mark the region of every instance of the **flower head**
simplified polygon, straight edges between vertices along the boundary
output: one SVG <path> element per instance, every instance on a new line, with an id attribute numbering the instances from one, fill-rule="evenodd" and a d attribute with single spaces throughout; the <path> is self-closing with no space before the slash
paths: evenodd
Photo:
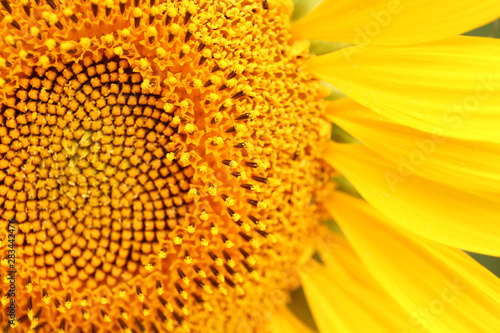
<path id="1" fill-rule="evenodd" d="M 461 249 L 498 256 L 499 161 L 498 130 L 499 81 L 498 40 L 454 36 L 498 17 L 498 1 L 371 1 L 295 1 L 279 0 L 247 1 L 180 0 L 25 0 L 0 2 L 0 215 L 1 305 L 0 322 L 6 332 L 268 332 L 310 332 L 308 328 L 283 308 L 291 290 L 302 285 L 319 332 L 490 332 L 500 327 L 498 280 Z M 344 233 L 331 232 L 323 222 L 332 217 Z"/>
<path id="2" fill-rule="evenodd" d="M 0 170 L 3 218 L 18 220 L 17 248 L 18 274 L 17 302 L 21 331 L 64 331 L 139 330 L 234 331 L 243 324 L 250 329 L 262 323 L 251 313 L 273 293 L 285 299 L 285 291 L 296 284 L 293 266 L 305 249 L 297 245 L 307 241 L 319 209 L 311 201 L 328 176 L 329 168 L 319 161 L 320 145 L 329 135 L 329 124 L 323 118 L 325 89 L 302 66 L 307 50 L 291 41 L 285 9 L 268 3 L 193 1 L 167 2 L 137 1 L 41 1 L 5 6 L 6 17 L 2 22 L 2 98 Z M 2 259 L 9 249 L 2 248 Z"/>

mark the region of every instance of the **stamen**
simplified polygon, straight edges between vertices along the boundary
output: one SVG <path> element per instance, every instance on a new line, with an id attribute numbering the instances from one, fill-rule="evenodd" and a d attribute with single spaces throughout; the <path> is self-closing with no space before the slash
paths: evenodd
<path id="1" fill-rule="evenodd" d="M 105 14 L 107 18 L 110 15 L 113 8 L 114 4 L 113 0 L 109 0 L 105 2 Z"/>
<path id="2" fill-rule="evenodd" d="M 151 25 L 154 21 L 156 17 L 156 16 L 160 14 L 158 7 L 151 5 L 150 11 L 149 14 L 149 25 Z"/>
<path id="3" fill-rule="evenodd" d="M 118 319 L 118 321 L 120 325 L 123 330 L 127 330 L 128 328 L 128 327 L 125 322 L 121 319 Z"/>
<path id="4" fill-rule="evenodd" d="M 140 320 L 136 317 L 135 316 L 134 320 L 136 324 L 136 325 L 141 333 L 147 332 L 146 331 L 146 330 L 143 324 L 142 325 L 142 321 Z"/>
<path id="5" fill-rule="evenodd" d="M 177 270 L 179 276 L 186 286 L 189 285 L 189 280 L 182 270 L 179 267 Z"/>
<path id="6" fill-rule="evenodd" d="M 98 13 L 98 8 L 99 0 L 91 0 L 91 6 L 94 17 L 97 17 Z"/>
<path id="7" fill-rule="evenodd" d="M 30 295 L 28 298 L 27 308 L 27 312 L 28 316 L 30 319 L 31 320 L 33 320 L 33 305 L 32 298 Z"/>
<path id="8" fill-rule="evenodd" d="M 56 4 L 54 0 L 46 0 L 46 1 L 52 9 L 57 10 L 57 8 Z"/>
<path id="9" fill-rule="evenodd" d="M 150 325 L 151 325 L 151 329 L 153 333 L 160 333 L 156 326 L 155 327 L 154 323 L 151 322 Z"/>
<path id="10" fill-rule="evenodd" d="M 161 321 L 161 322 L 165 324 L 166 322 L 167 324 L 167 319 L 165 315 L 158 309 L 157 310 L 157 314 Z"/>
<path id="11" fill-rule="evenodd" d="M 66 296 L 66 299 L 65 306 L 67 309 L 71 309 L 72 305 L 71 298 L 71 294 L 68 293 Z"/>
<path id="12" fill-rule="evenodd" d="M 245 113 L 241 115 L 234 119 L 238 121 L 240 120 L 244 120 L 249 119 L 251 114 L 249 113 Z"/>
<path id="13" fill-rule="evenodd" d="M 196 30 L 196 25 L 192 23 L 188 26 L 184 41 L 186 44 L 191 38 L 191 37 Z"/>
<path id="14" fill-rule="evenodd" d="M 142 290 L 138 284 L 136 287 L 136 293 L 138 298 L 140 302 L 144 302 L 145 298 L 144 293 L 143 295 Z"/>
<path id="15" fill-rule="evenodd" d="M 134 25 L 136 29 L 139 27 L 142 14 L 143 14 L 142 10 L 136 6 L 137 8 L 136 7 L 133 11 L 134 21 Z"/>
<path id="16" fill-rule="evenodd" d="M 42 291 L 42 299 L 47 305 L 50 301 L 50 298 L 47 292 L 46 288 L 43 288 Z"/>
<path id="17" fill-rule="evenodd" d="M 177 10 L 171 5 L 167 8 L 167 12 L 165 24 L 166 25 L 168 26 L 171 22 L 174 17 L 177 16 Z"/>
<path id="18" fill-rule="evenodd" d="M 127 0 L 120 0 L 119 7 L 120 7 L 120 11 L 121 15 L 123 15 L 125 11 L 126 7 Z"/>
<path id="19" fill-rule="evenodd" d="M 4 19 L 7 23 L 11 25 L 15 28 L 19 30 L 21 30 L 21 26 L 19 24 L 11 15 L 8 15 L 4 17 Z"/>
<path id="20" fill-rule="evenodd" d="M 198 66 L 200 66 L 204 64 L 207 59 L 211 56 L 211 51 L 208 49 L 204 49 L 201 53 L 200 55 L 200 59 L 198 63 Z"/>
<path id="21" fill-rule="evenodd" d="M 176 36 L 178 34 L 181 29 L 182 28 L 178 25 L 174 23 L 173 25 L 172 23 L 169 34 L 168 42 L 171 43 Z"/>
<path id="22" fill-rule="evenodd" d="M 21 0 L 21 3 L 24 11 L 28 17 L 30 16 L 31 8 L 29 0 Z"/>
<path id="23" fill-rule="evenodd" d="M 196 265 L 193 266 L 193 267 L 196 272 L 200 277 L 205 278 L 206 278 L 206 273 L 202 270 Z"/>
<path id="24" fill-rule="evenodd" d="M 59 312 L 64 314 L 66 311 L 62 305 L 56 297 L 54 300 L 54 304 L 56 308 Z"/>
<path id="25" fill-rule="evenodd" d="M 182 318 L 175 312 L 173 314 L 175 319 L 176 319 L 180 326 L 181 325 L 182 327 L 183 322 Z"/>
<path id="26" fill-rule="evenodd" d="M 188 296 L 188 295 L 182 288 L 179 284 L 176 283 L 174 284 L 177 291 L 181 296 L 182 297 L 187 300 Z"/>
<path id="27" fill-rule="evenodd" d="M 164 290 L 161 282 L 157 280 L 156 283 L 156 288 L 158 295 L 162 296 L 161 295 L 163 294 Z"/>
<path id="28" fill-rule="evenodd" d="M 214 266 L 210 266 L 210 268 L 212 272 L 215 276 L 218 279 L 222 282 L 224 282 L 225 278 Z"/>
<path id="29" fill-rule="evenodd" d="M 262 183 L 266 183 L 268 182 L 267 178 L 256 176 L 252 176 L 252 180 L 253 178 L 254 180 Z"/>
<path id="30" fill-rule="evenodd" d="M 159 296 L 158 297 L 158 298 L 162 304 L 169 312 L 173 312 L 173 308 L 163 297 Z"/>
<path id="31" fill-rule="evenodd" d="M 10 13 L 8 14 L 12 14 L 12 8 L 10 6 L 8 1 L 6 0 L 1 0 L 1 3 L 4 8 Z"/>
<path id="32" fill-rule="evenodd" d="M 239 92 L 235 94 L 230 98 L 234 99 L 238 99 L 244 96 L 245 96 L 245 92 L 243 91 L 239 91 Z"/>
<path id="33" fill-rule="evenodd" d="M 195 5 L 193 4 L 189 4 L 185 14 L 184 21 L 184 25 L 186 25 L 188 23 L 196 9 Z"/>

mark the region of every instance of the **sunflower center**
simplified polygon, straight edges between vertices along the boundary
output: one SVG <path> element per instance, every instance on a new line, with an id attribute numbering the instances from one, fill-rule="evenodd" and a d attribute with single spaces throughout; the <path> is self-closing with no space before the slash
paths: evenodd
<path id="1" fill-rule="evenodd" d="M 9 196 L 15 196 L 14 200 L 8 200 L 5 205 L 14 209 L 6 214 L 18 220 L 27 264 L 38 267 L 39 276 L 53 278 L 65 271 L 70 278 L 76 278 L 94 288 L 104 280 L 110 286 L 129 279 L 137 272 L 139 266 L 147 264 L 149 254 L 161 251 L 159 239 L 167 238 L 166 233 L 177 225 L 184 217 L 192 199 L 186 196 L 190 188 L 189 181 L 193 174 L 193 167 L 181 167 L 175 158 L 175 142 L 180 140 L 177 130 L 179 122 L 173 121 L 173 115 L 164 111 L 160 95 L 142 92 L 143 77 L 138 73 L 133 73 L 128 61 L 114 57 L 95 62 L 88 56 L 81 62 L 67 64 L 64 69 L 35 67 L 31 76 L 20 80 L 20 87 L 12 97 L 17 100 L 14 108 L 4 107 L 6 135 L 2 137 L 1 153 L 5 154 L 4 163 L 12 157 L 11 164 L 20 170 L 12 175 L 3 173 L 5 190 L 11 185 Z"/>

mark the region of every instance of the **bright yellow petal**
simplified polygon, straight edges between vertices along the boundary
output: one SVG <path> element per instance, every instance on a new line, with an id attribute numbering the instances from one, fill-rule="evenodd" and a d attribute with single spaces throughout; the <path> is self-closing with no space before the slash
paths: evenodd
<path id="1" fill-rule="evenodd" d="M 329 105 L 327 117 L 347 131 L 366 146 L 394 164 L 407 164 L 413 169 L 414 173 L 423 177 L 455 187 L 477 191 L 488 191 L 496 193 L 500 192 L 500 144 L 446 138 L 412 129 L 395 123 L 364 107 L 348 98 L 334 101 Z"/>
<path id="2" fill-rule="evenodd" d="M 321 333 L 342 332 L 351 333 L 378 332 L 382 333 L 393 332 L 413 332 L 412 328 L 403 309 L 380 287 L 344 240 L 337 236 L 335 247 L 323 249 L 320 253 L 325 265 L 318 263 L 314 266 L 309 265 L 307 271 L 302 272 L 301 278 L 303 287 L 310 307 L 316 322 Z"/>
<path id="3" fill-rule="evenodd" d="M 498 278 L 462 251 L 427 241 L 400 228 L 395 229 L 382 215 L 360 200 L 342 193 L 335 193 L 327 208 L 341 227 L 350 243 L 368 269 L 379 282 L 407 311 L 410 315 L 408 319 L 420 331 L 455 333 L 485 332 L 496 332 L 500 326 L 500 287 Z"/>
<path id="4" fill-rule="evenodd" d="M 466 32 L 491 21 L 497 18 L 500 14 L 500 1 L 494 0 L 473 1 L 469 0 L 442 0 L 438 1 L 430 0 L 373 0 L 369 1 L 349 0 L 324 0 L 318 7 L 302 19 L 293 25 L 293 32 L 297 37 L 349 43 L 367 46 L 372 45 L 408 45 L 443 39 Z"/>
<path id="5" fill-rule="evenodd" d="M 409 47 L 369 47 L 362 49 L 352 47 L 321 56 L 311 58 L 308 62 L 310 69 L 321 78 L 335 86 L 361 104 L 394 121 L 423 131 L 456 138 L 476 140 L 500 140 L 500 132 L 498 126 L 500 119 L 500 68 L 500 40 L 496 39 L 463 36 L 439 42 Z"/>
<path id="6" fill-rule="evenodd" d="M 269 325 L 272 333 L 313 333 L 313 331 L 308 327 L 287 308 L 283 308 L 278 312 L 274 314 L 272 319 Z"/>
<path id="7" fill-rule="evenodd" d="M 345 176 L 368 202 L 394 221 L 408 229 L 427 238 L 455 247 L 478 253 L 500 256 L 500 200 L 492 195 L 485 195 L 450 188 L 444 185 L 425 179 L 413 174 L 410 166 L 404 164 L 394 165 L 377 155 L 360 144 L 339 144 L 329 143 L 324 159 Z"/>

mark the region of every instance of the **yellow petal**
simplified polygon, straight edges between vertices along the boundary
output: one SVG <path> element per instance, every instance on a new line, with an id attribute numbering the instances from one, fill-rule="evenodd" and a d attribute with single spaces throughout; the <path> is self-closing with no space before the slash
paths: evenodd
<path id="1" fill-rule="evenodd" d="M 341 144 L 329 143 L 324 159 L 345 176 L 355 187 L 364 198 L 388 217 L 402 226 L 422 236 L 454 247 L 485 254 L 500 256 L 500 201 L 498 197 L 450 188 L 446 186 L 420 177 L 412 173 L 411 165 L 394 165 L 377 155 L 360 144 Z"/>
<path id="2" fill-rule="evenodd" d="M 411 166 L 415 174 L 450 186 L 477 191 L 488 191 L 496 193 L 500 192 L 500 144 L 494 143 L 452 139 L 412 129 L 398 124 L 364 107 L 350 99 L 346 98 L 333 102 L 329 105 L 327 117 L 347 131 L 371 150 L 376 152 L 395 165 L 406 164 Z"/>
<path id="3" fill-rule="evenodd" d="M 368 269 L 378 281 L 410 315 L 408 319 L 415 327 L 421 331 L 455 333 L 486 332 L 496 332 L 500 326 L 500 287 L 498 278 L 462 251 L 427 241 L 399 228 L 395 229 L 382 215 L 360 200 L 342 193 L 335 193 L 327 208 L 340 225 L 350 243 Z"/>
<path id="4" fill-rule="evenodd" d="M 383 333 L 392 332 L 413 332 L 412 328 L 406 319 L 407 315 L 403 310 L 380 286 L 373 278 L 346 242 L 338 236 L 331 235 L 335 238 L 335 247 L 322 249 L 321 257 L 325 264 L 307 265 L 308 269 L 301 274 L 302 285 L 315 320 L 321 333 L 342 332 L 350 333 L 377 332 Z"/>
<path id="5" fill-rule="evenodd" d="M 497 127 L 500 120 L 500 68 L 500 40 L 496 39 L 463 36 L 443 41 L 410 47 L 369 47 L 362 49 L 355 47 L 346 48 L 336 52 L 312 58 L 308 62 L 310 69 L 321 78 L 335 86 L 361 104 L 394 121 L 423 131 L 432 133 L 436 132 L 443 136 L 475 140 L 500 140 L 500 132 Z"/>
<path id="6" fill-rule="evenodd" d="M 313 331 L 308 327 L 287 308 L 286 307 L 275 313 L 269 325 L 272 333 L 313 333 Z"/>
<path id="7" fill-rule="evenodd" d="M 374 0 L 370 1 L 348 0 L 324 0 L 317 8 L 293 25 L 293 33 L 296 37 L 350 43 L 366 46 L 371 45 L 408 45 L 443 39 L 466 32 L 491 21 L 497 18 L 500 13 L 500 2 L 496 0 L 473 1 L 469 0 L 442 0 L 438 1 L 430 0 Z"/>

